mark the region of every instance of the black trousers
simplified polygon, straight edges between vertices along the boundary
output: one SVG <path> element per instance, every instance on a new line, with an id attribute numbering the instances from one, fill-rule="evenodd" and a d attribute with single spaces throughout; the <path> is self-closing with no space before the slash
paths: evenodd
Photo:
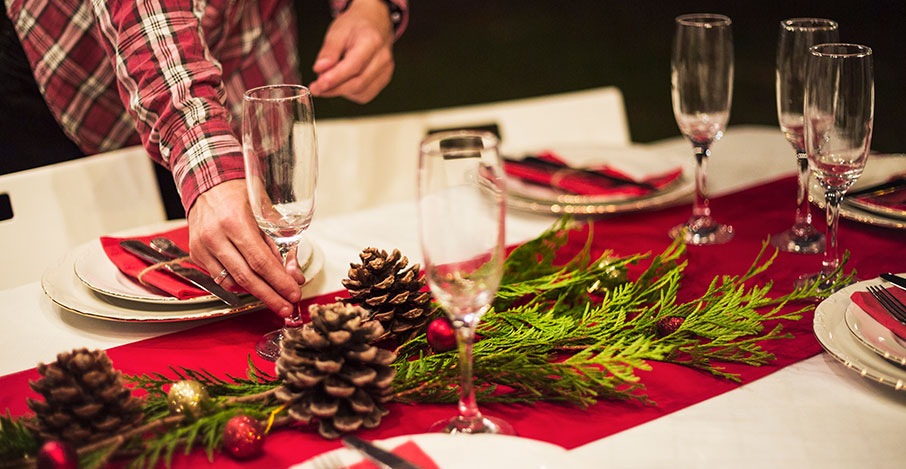
<path id="1" fill-rule="evenodd" d="M 23 49 L 11 22 L 6 14 L 5 2 L 0 1 L 0 73 L 0 174 L 4 174 L 68 160 L 84 156 L 76 144 L 66 136 L 48 108 L 37 86 Z"/>
<path id="2" fill-rule="evenodd" d="M 85 156 L 76 144 L 66 136 L 53 116 L 38 88 L 21 44 L 10 20 L 6 14 L 5 2 L 0 0 L 0 175 L 78 158 Z M 168 218 L 184 218 L 185 214 L 171 174 L 167 169 L 155 164 L 156 175 Z"/>

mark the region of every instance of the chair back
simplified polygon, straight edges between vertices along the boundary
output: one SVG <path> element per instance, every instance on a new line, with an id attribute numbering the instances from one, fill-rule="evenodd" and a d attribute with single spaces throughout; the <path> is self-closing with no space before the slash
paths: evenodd
<path id="1" fill-rule="evenodd" d="M 166 217 L 151 160 L 140 146 L 124 149 L 0 176 L 0 197 L 8 200 L 13 217 L 0 221 L 0 290 L 39 280 L 44 270 L 74 247 L 104 234 L 163 221 Z"/>
<path id="2" fill-rule="evenodd" d="M 622 95 L 617 87 L 603 87 L 589 90 L 523 99 L 426 111 L 358 118 L 320 120 L 317 125 L 319 144 L 320 162 L 316 217 L 328 216 L 387 203 L 415 198 L 418 144 L 427 133 L 435 130 L 495 125 L 499 130 L 503 152 L 555 144 L 600 144 L 623 145 L 631 143 Z"/>

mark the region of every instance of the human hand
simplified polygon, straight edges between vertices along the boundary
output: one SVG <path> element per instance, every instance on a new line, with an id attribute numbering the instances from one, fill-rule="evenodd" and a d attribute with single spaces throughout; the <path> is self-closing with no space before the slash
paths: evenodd
<path id="1" fill-rule="evenodd" d="M 227 288 L 237 284 L 262 301 L 267 307 L 283 317 L 289 317 L 294 309 L 293 304 L 299 301 L 301 297 L 299 285 L 304 283 L 305 278 L 294 259 L 286 269 L 282 264 L 279 253 L 272 241 L 261 232 L 250 209 L 245 181 L 240 179 L 224 182 L 204 192 L 197 198 L 188 215 L 190 242 L 190 251 L 192 262 L 202 267 L 215 276 L 225 268 L 229 274 L 220 284 Z"/>
<path id="2" fill-rule="evenodd" d="M 380 0 L 353 0 L 346 11 L 341 14 L 332 22 L 325 36 L 324 42 L 312 69 L 319 77 L 308 86 L 314 96 L 325 97 L 343 96 L 360 104 L 370 101 L 390 82 L 394 67 L 392 48 L 394 33 L 387 6 Z"/>

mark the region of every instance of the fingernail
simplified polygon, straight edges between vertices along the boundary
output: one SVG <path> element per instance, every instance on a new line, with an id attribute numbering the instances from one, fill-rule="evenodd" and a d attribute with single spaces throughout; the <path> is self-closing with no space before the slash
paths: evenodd
<path id="1" fill-rule="evenodd" d="M 317 69 L 324 66 L 330 62 L 330 59 L 326 58 L 317 59 L 313 66 L 313 69 Z"/>
<path id="2" fill-rule="evenodd" d="M 286 305 L 280 309 L 278 314 L 282 317 L 288 317 L 292 315 L 293 311 L 293 307 L 289 305 Z"/>

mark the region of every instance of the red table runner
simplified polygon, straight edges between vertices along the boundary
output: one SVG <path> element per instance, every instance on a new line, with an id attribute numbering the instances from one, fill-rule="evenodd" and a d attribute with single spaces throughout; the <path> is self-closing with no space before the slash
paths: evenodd
<path id="1" fill-rule="evenodd" d="M 655 407 L 631 402 L 601 402 L 585 410 L 559 404 L 541 403 L 531 406 L 482 405 L 484 413 L 507 419 L 521 436 L 573 448 L 638 425 L 733 389 L 740 385 L 683 366 L 653 362 L 651 372 L 638 372 Z M 681 295 L 688 298 L 701 294 L 716 274 L 740 275 L 746 271 L 768 235 L 782 231 L 793 223 L 795 179 L 786 178 L 711 200 L 714 217 L 737 228 L 735 238 L 727 245 L 689 248 Z M 274 314 L 263 310 L 188 330 L 109 349 L 115 367 L 128 374 L 167 372 L 170 365 L 205 369 L 215 374 L 243 375 L 246 361 L 260 335 L 281 325 Z M 621 255 L 652 251 L 657 254 L 669 244 L 667 229 L 686 220 L 691 212 L 688 205 L 655 211 L 637 213 L 594 221 L 594 254 L 609 248 Z M 906 250 L 906 237 L 902 231 L 870 226 L 843 220 L 840 227 L 841 248 L 853 252 L 847 270 L 855 268 L 860 279 L 874 278 L 881 272 L 902 270 L 900 263 Z M 281 429 L 267 436 L 262 457 L 241 463 L 221 454 L 215 458 L 215 467 L 284 467 L 340 446 L 340 442 L 321 439 L 314 429 Z M 741 374 L 743 385 L 820 352 L 820 347 L 812 334 L 812 316 L 808 313 L 802 320 L 783 324 L 794 339 L 770 341 L 764 346 L 778 357 L 770 366 L 727 365 L 727 371 Z M 423 432 L 432 423 L 455 413 L 455 405 L 390 405 L 391 412 L 376 429 L 357 432 L 364 439 L 378 439 Z M 798 274 L 819 269 L 821 256 L 780 253 L 771 268 L 754 279 L 759 283 L 774 282 L 773 295 L 785 294 Z M 26 382 L 39 376 L 33 369 L 0 377 L 0 410 L 8 408 L 14 416 L 27 412 L 24 397 L 34 397 Z M 205 455 L 196 449 L 190 457 L 176 456 L 173 467 L 190 467 L 207 464 Z M 586 239 L 580 232 L 566 249 L 577 250 Z M 333 302 L 335 293 L 308 300 L 312 302 Z M 272 365 L 254 358 L 264 370 L 272 370 Z M 823 217 L 816 213 L 819 227 Z"/>

